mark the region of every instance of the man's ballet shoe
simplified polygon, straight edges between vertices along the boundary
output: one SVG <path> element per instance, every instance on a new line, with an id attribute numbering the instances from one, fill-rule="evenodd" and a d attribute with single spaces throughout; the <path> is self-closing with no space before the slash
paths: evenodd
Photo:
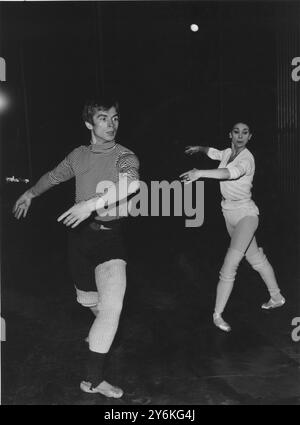
<path id="1" fill-rule="evenodd" d="M 221 315 L 215 315 L 214 313 L 213 320 L 213 321 L 215 325 L 216 326 L 223 331 L 228 332 L 232 331 L 230 325 L 226 322 L 224 321 Z"/>
<path id="2" fill-rule="evenodd" d="M 81 390 L 87 393 L 91 393 L 94 394 L 99 393 L 109 398 L 120 398 L 122 397 L 124 393 L 122 389 L 114 386 L 105 381 L 102 381 L 97 387 L 93 388 L 91 388 L 92 384 L 90 382 L 82 381 L 80 385 Z"/>
<path id="3" fill-rule="evenodd" d="M 270 299 L 267 303 L 262 304 L 261 308 L 264 309 L 268 310 L 280 307 L 284 305 L 286 301 L 284 297 L 281 297 L 281 299 L 277 301 L 276 301 L 271 298 Z"/>

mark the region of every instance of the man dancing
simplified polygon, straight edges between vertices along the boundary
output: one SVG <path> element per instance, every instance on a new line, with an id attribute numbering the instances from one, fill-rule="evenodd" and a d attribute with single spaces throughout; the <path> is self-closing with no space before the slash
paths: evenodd
<path id="1" fill-rule="evenodd" d="M 122 240 L 120 219 L 122 215 L 120 211 L 129 196 L 139 189 L 139 161 L 134 153 L 116 142 L 116 137 L 119 124 L 119 109 L 118 102 L 108 99 L 91 100 L 84 105 L 83 119 L 92 136 L 90 146 L 81 146 L 75 149 L 55 168 L 41 177 L 35 185 L 24 193 L 15 203 L 13 211 L 16 218 L 25 217 L 33 199 L 52 187 L 75 176 L 76 186 L 75 205 L 57 219 L 70 228 L 69 235 L 69 263 L 76 290 L 77 300 L 82 306 L 90 308 L 96 316 L 88 335 L 89 348 L 86 379 L 79 385 L 83 391 L 91 393 L 101 393 L 107 397 L 120 398 L 123 394 L 123 390 L 110 384 L 104 378 L 104 364 L 118 327 L 126 286 L 126 251 Z"/>

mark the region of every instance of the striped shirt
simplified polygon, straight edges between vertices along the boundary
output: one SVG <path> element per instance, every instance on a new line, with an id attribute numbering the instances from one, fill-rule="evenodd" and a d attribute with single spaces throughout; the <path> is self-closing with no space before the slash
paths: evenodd
<path id="1" fill-rule="evenodd" d="M 74 177 L 76 189 L 75 200 L 76 203 L 90 199 L 97 196 L 97 185 L 102 181 L 110 181 L 117 184 L 121 173 L 127 176 L 129 182 L 139 179 L 139 161 L 136 155 L 131 151 L 120 144 L 116 144 L 105 151 L 97 150 L 97 145 L 81 146 L 76 148 L 61 162 L 52 170 L 42 176 L 31 190 L 33 194 L 37 196 L 54 186 L 66 181 Z"/>

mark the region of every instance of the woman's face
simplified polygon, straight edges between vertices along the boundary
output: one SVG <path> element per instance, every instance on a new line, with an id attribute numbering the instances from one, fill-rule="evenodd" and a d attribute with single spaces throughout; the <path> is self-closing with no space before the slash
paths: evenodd
<path id="1" fill-rule="evenodd" d="M 242 123 L 238 123 L 233 126 L 233 127 L 229 135 L 231 139 L 233 145 L 237 148 L 241 148 L 245 147 L 252 136 L 250 132 L 250 130 L 247 124 Z"/>

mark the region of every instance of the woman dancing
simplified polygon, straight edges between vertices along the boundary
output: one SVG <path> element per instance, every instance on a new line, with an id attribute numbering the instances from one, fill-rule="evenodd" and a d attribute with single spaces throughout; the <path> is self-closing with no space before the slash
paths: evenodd
<path id="1" fill-rule="evenodd" d="M 252 183 L 255 171 L 255 161 L 253 155 L 246 147 L 252 136 L 249 126 L 245 123 L 240 122 L 235 124 L 229 134 L 231 141 L 231 147 L 221 151 L 213 148 L 201 146 L 187 146 L 185 153 L 191 155 L 199 152 L 206 153 L 211 159 L 220 161 L 218 169 L 206 170 L 195 169 L 179 175 L 186 185 L 200 178 L 210 178 L 220 180 L 220 188 L 222 196 L 221 206 L 227 228 L 231 241 L 220 272 L 213 318 L 214 324 L 223 331 L 230 332 L 231 326 L 223 320 L 222 315 L 233 288 L 234 281 L 238 266 L 244 255 L 254 270 L 258 271 L 266 285 L 271 299 L 260 307 L 267 310 L 283 306 L 286 299 L 281 295 L 273 269 L 262 249 L 258 247 L 255 236 L 259 221 L 259 211 L 251 196 Z"/>

